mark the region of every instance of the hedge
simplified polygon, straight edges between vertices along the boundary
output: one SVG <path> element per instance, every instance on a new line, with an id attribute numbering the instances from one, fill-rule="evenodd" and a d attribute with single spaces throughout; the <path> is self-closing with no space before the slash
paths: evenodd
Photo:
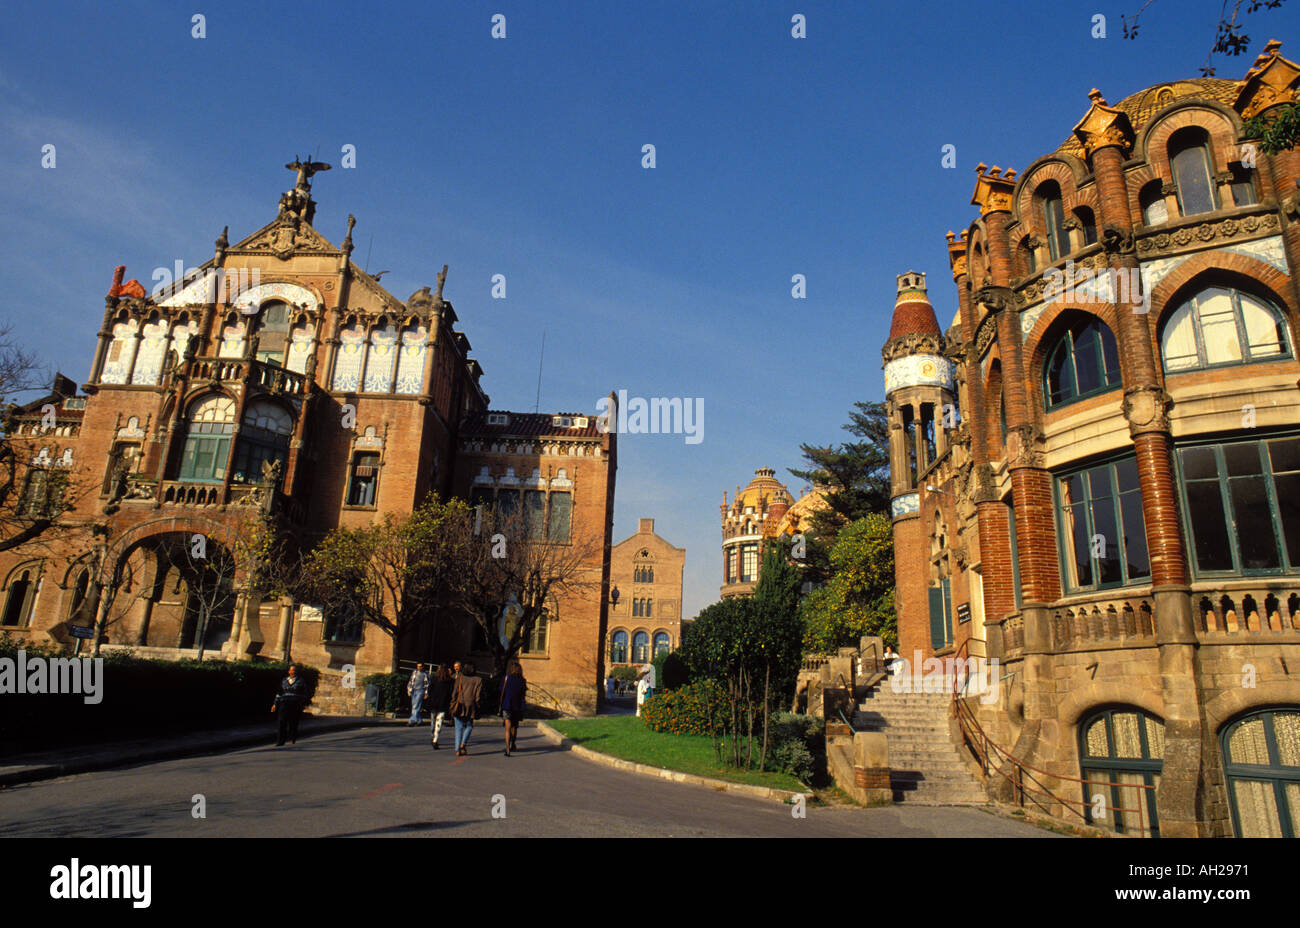
<path id="1" fill-rule="evenodd" d="M 54 743 L 61 745 L 144 736 L 258 721 L 272 725 L 275 718 L 270 709 L 288 668 L 286 662 L 154 661 L 116 653 L 102 656 L 102 675 L 98 679 L 101 702 L 87 705 L 85 693 L 65 694 L 4 693 L 0 698 L 0 744 L 36 747 Z M 28 646 L 22 642 L 0 635 L 0 657 L 16 662 L 19 649 L 25 650 L 27 660 L 59 656 L 57 649 Z M 319 672 L 298 662 L 298 672 L 307 680 L 308 698 L 315 693 Z"/>

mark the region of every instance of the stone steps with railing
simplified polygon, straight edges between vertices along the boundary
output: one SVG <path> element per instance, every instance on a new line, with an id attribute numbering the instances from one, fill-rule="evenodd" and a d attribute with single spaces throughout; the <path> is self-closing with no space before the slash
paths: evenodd
<path id="1" fill-rule="evenodd" d="M 982 805 L 989 801 L 982 782 L 954 739 L 950 720 L 951 695 L 943 693 L 895 693 L 887 681 L 868 690 L 853 717 L 854 730 L 884 733 L 888 739 L 890 784 L 895 802 L 929 805 Z"/>

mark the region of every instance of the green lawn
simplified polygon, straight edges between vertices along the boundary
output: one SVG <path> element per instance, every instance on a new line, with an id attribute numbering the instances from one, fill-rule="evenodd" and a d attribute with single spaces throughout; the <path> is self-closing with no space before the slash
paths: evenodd
<path id="1" fill-rule="evenodd" d="M 547 721 L 549 725 L 577 744 L 595 751 L 642 764 L 740 783 L 804 792 L 809 789 L 794 777 L 783 773 L 738 770 L 719 766 L 716 761 L 711 740 L 708 736 L 664 734 L 653 731 L 644 726 L 640 718 L 633 716 L 616 716 L 599 718 Z M 755 744 L 756 753 L 761 744 Z"/>

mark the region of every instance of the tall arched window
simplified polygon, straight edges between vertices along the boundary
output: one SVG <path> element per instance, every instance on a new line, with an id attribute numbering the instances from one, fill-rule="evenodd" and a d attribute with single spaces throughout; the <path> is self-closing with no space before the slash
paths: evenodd
<path id="1" fill-rule="evenodd" d="M 1218 207 L 1211 164 L 1208 133 L 1200 127 L 1187 127 L 1174 133 L 1169 140 L 1170 162 L 1181 215 L 1188 216 L 1213 211 Z"/>
<path id="2" fill-rule="evenodd" d="M 628 635 L 626 631 L 620 630 L 616 630 L 613 634 L 612 638 L 610 659 L 612 663 L 627 663 L 628 655 Z"/>
<path id="3" fill-rule="evenodd" d="M 283 462 L 287 459 L 290 438 L 293 428 L 293 421 L 289 413 L 276 404 L 263 400 L 250 403 L 245 412 L 240 430 L 239 440 L 234 467 L 234 481 L 244 483 L 260 483 L 265 479 L 264 468 L 276 461 Z"/>
<path id="4" fill-rule="evenodd" d="M 1230 724 L 1221 735 L 1222 752 L 1235 833 L 1240 837 L 1300 837 L 1300 707 L 1286 707 L 1255 712 Z"/>
<path id="5" fill-rule="evenodd" d="M 88 598 L 90 579 L 90 569 L 81 569 L 73 586 L 68 615 L 68 621 L 72 624 L 90 625 L 94 619 L 92 606 Z"/>
<path id="6" fill-rule="evenodd" d="M 654 639 L 653 653 L 655 657 L 668 652 L 671 648 L 670 637 L 667 632 L 656 632 Z"/>
<path id="7" fill-rule="evenodd" d="M 234 430 L 235 407 L 233 400 L 224 396 L 210 396 L 193 403 L 187 416 L 186 437 L 178 475 L 180 479 L 207 482 L 222 482 L 225 478 L 231 440 Z"/>
<path id="8" fill-rule="evenodd" d="M 1071 325 L 1047 356 L 1044 393 L 1048 409 L 1103 392 L 1120 383 L 1120 371 L 1116 341 L 1109 328 L 1096 318 L 1087 317 Z"/>
<path id="9" fill-rule="evenodd" d="M 1164 751 L 1164 725 L 1160 720 L 1138 709 L 1121 707 L 1101 711 L 1087 718 L 1080 726 L 1080 756 L 1084 789 L 1085 817 L 1090 824 L 1110 828 L 1118 832 L 1150 837 L 1158 836 L 1158 820 L 1154 787 L 1159 785 Z M 1097 809 L 1104 810 L 1104 817 L 1093 814 Z"/>
<path id="10" fill-rule="evenodd" d="M 1248 294 L 1229 288 L 1208 288 L 1194 296 L 1172 313 L 1164 325 L 1160 342 L 1164 370 L 1169 373 L 1226 365 L 1245 364 L 1291 356 L 1285 319 L 1273 306 Z"/>
<path id="11" fill-rule="evenodd" d="M 265 363 L 284 365 L 289 344 L 289 308 L 287 304 L 278 300 L 265 303 L 261 308 L 255 330 L 257 335 L 256 359 Z"/>
<path id="12" fill-rule="evenodd" d="M 1062 192 L 1057 181 L 1046 181 L 1037 188 L 1036 193 L 1040 201 L 1040 218 L 1046 232 L 1051 260 L 1055 261 L 1070 251 L 1069 236 L 1068 231 L 1065 227 L 1065 216 Z"/>
<path id="13" fill-rule="evenodd" d="M 649 652 L 649 637 L 647 633 L 643 631 L 638 631 L 633 635 L 632 654 L 632 659 L 633 663 L 645 663 L 650 659 Z"/>
<path id="14" fill-rule="evenodd" d="M 11 578 L 7 592 L 3 614 L 0 617 L 0 626 L 25 627 L 30 624 L 31 614 L 36 592 L 39 586 L 37 574 L 31 569 L 25 569 Z"/>

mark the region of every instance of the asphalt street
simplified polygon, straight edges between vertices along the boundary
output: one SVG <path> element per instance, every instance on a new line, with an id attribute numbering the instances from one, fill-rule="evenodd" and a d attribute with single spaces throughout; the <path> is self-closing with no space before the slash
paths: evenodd
<path id="1" fill-rule="evenodd" d="M 0 833 L 6 836 L 117 837 L 230 837 L 498 836 L 1051 837 L 1049 832 L 977 809 L 893 806 L 875 809 L 808 807 L 806 818 L 794 818 L 790 807 L 777 803 L 628 773 L 589 762 L 551 744 L 532 727 L 520 728 L 518 755 L 503 756 L 503 728 L 483 725 L 475 730 L 468 757 L 456 758 L 447 727 L 440 751 L 431 750 L 427 728 L 371 728 L 321 734 L 282 748 L 266 746 L 38 782 L 0 791 Z M 194 817 L 201 795 L 206 818 Z"/>

